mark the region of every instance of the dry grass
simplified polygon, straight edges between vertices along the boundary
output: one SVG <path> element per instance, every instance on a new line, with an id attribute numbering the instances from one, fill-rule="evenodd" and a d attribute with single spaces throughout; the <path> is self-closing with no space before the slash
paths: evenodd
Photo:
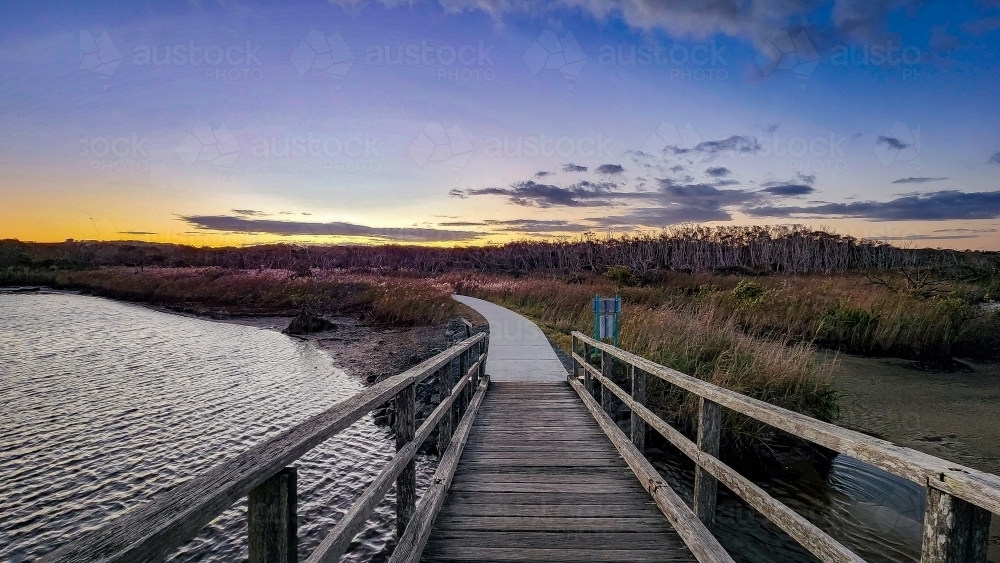
<path id="1" fill-rule="evenodd" d="M 296 273 L 286 270 L 236 270 L 217 268 L 147 268 L 139 272 L 132 268 L 104 268 L 96 270 L 34 274 L 29 283 L 43 284 L 58 288 L 81 289 L 118 299 L 184 307 L 199 307 L 237 314 L 289 314 L 304 308 L 319 312 L 356 313 L 377 322 L 397 326 L 429 325 L 445 321 L 455 313 L 456 304 L 450 297 L 450 287 L 421 279 L 327 272 Z"/>
<path id="2" fill-rule="evenodd" d="M 706 300 L 690 299 L 685 302 L 669 298 L 670 292 L 652 288 L 636 288 L 624 292 L 620 347 L 655 362 L 732 390 L 826 421 L 833 420 L 837 416 L 836 393 L 829 377 L 831 365 L 819 362 L 811 346 L 803 342 L 786 345 L 785 341 L 742 330 L 739 318 Z M 597 279 L 587 284 L 567 284 L 557 280 L 499 278 L 484 276 L 456 276 L 451 279 L 458 292 L 490 300 L 512 308 L 539 322 L 565 351 L 569 351 L 571 330 L 592 331 L 593 325 L 590 301 L 595 293 L 613 294 L 614 287 Z M 652 378 L 648 390 L 649 405 L 657 414 L 691 432 L 695 427 L 697 397 Z M 763 426 L 745 418 L 728 414 L 724 423 L 724 444 L 729 451 L 747 451 L 763 445 L 773 445 L 776 437 Z"/>

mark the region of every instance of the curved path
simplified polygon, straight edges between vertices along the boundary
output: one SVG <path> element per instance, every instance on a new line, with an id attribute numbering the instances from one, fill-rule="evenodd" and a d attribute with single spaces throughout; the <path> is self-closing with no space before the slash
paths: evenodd
<path id="1" fill-rule="evenodd" d="M 503 382 L 515 381 L 526 382 L 566 382 L 567 372 L 541 330 L 530 320 L 510 310 L 487 301 L 471 297 L 455 295 L 454 299 L 474 309 L 486 318 L 490 326 L 490 335 L 487 364 L 487 368 L 492 381 Z"/>

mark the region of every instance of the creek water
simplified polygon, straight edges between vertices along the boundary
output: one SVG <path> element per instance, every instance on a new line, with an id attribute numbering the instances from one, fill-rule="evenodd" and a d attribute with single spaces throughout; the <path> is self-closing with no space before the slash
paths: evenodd
<path id="1" fill-rule="evenodd" d="M 359 391 L 363 384 L 339 368 L 323 350 L 271 330 L 184 317 L 88 296 L 44 292 L 36 294 L 0 294 L 0 561 L 29 562 L 181 482 Z M 1000 428 L 993 407 L 1000 398 L 1000 376 L 918 373 L 886 362 L 844 357 L 838 381 L 844 389 L 845 422 L 852 427 L 986 471 L 1000 472 Z M 871 563 L 918 561 L 925 489 L 845 456 L 839 456 L 822 473 L 806 463 L 755 482 Z M 394 454 L 389 432 L 367 417 L 298 460 L 300 557 L 308 554 Z M 790 538 L 720 487 L 717 536 L 738 562 L 781 563 L 815 560 Z M 246 559 L 244 502 L 228 510 L 170 558 L 174 561 L 237 561 Z M 391 492 L 343 561 L 383 561 L 394 536 L 394 507 Z M 677 454 L 656 455 L 658 470 L 690 501 L 694 468 Z M 433 469 L 434 458 L 419 457 L 418 486 L 423 490 Z M 997 545 L 989 554 L 997 562 Z"/>
<path id="2" fill-rule="evenodd" d="M 271 330 L 184 317 L 88 296 L 45 292 L 38 294 L 0 294 L 0 560 L 18 563 L 34 560 L 133 507 L 358 392 L 363 384 L 335 365 L 324 351 Z M 388 430 L 375 425 L 369 415 L 297 461 L 298 475 L 300 556 L 303 560 L 395 453 Z M 170 557 L 174 561 L 237 561 L 246 559 L 246 499 L 213 521 L 193 540 Z M 359 561 L 384 560 L 387 546 L 394 541 L 394 500 L 391 492 L 344 560 Z M 426 486 L 434 458 L 418 458 L 419 487 Z"/>
<path id="3" fill-rule="evenodd" d="M 837 424 L 988 473 L 1000 474 L 1000 422 L 995 405 L 1000 404 L 1000 364 L 973 364 L 975 372 L 934 372 L 908 361 L 839 355 L 833 377 L 840 393 L 841 416 Z M 839 454 L 826 469 L 805 462 L 752 481 L 870 563 L 919 562 L 926 488 L 849 457 Z M 751 563 L 818 561 L 787 535 L 720 486 L 716 534 L 736 561 Z M 689 503 L 693 488 L 694 464 L 668 445 L 653 464 Z M 1000 517 L 994 515 L 988 557 L 994 563 L 1000 561 Z"/>

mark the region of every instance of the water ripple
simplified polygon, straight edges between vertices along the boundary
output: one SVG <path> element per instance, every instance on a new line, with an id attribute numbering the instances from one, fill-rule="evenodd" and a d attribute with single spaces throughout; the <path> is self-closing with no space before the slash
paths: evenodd
<path id="1" fill-rule="evenodd" d="M 0 294 L 0 456 L 0 560 L 16 563 L 31 561 L 224 460 L 359 391 L 362 385 L 334 364 L 326 353 L 273 331 L 171 315 L 101 299 L 67 294 Z M 298 460 L 300 553 L 303 558 L 321 540 L 391 457 L 394 450 L 387 431 L 367 417 Z M 246 559 L 245 501 L 222 514 L 172 557 L 173 561 L 233 561 Z M 393 539 L 394 511 L 392 495 L 374 513 L 368 530 L 357 537 L 349 561 L 381 560 Z M 419 458 L 420 482 L 425 486 L 434 460 Z"/>

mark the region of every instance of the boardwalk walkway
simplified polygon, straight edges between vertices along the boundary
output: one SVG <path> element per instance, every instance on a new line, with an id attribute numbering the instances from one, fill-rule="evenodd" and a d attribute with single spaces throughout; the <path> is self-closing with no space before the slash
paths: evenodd
<path id="1" fill-rule="evenodd" d="M 466 561 L 487 562 L 639 562 L 694 561 L 693 557 L 572 389 L 564 381 L 560 383 L 494 382 L 481 406 L 443 508 L 435 523 L 421 561 L 438 563 Z"/>
<path id="2" fill-rule="evenodd" d="M 489 365 L 491 380 L 495 382 L 516 381 L 565 382 L 567 373 L 542 332 L 535 324 L 526 318 L 505 308 L 483 300 L 464 296 L 455 296 L 456 300 L 471 307 L 485 317 L 490 324 Z"/>

